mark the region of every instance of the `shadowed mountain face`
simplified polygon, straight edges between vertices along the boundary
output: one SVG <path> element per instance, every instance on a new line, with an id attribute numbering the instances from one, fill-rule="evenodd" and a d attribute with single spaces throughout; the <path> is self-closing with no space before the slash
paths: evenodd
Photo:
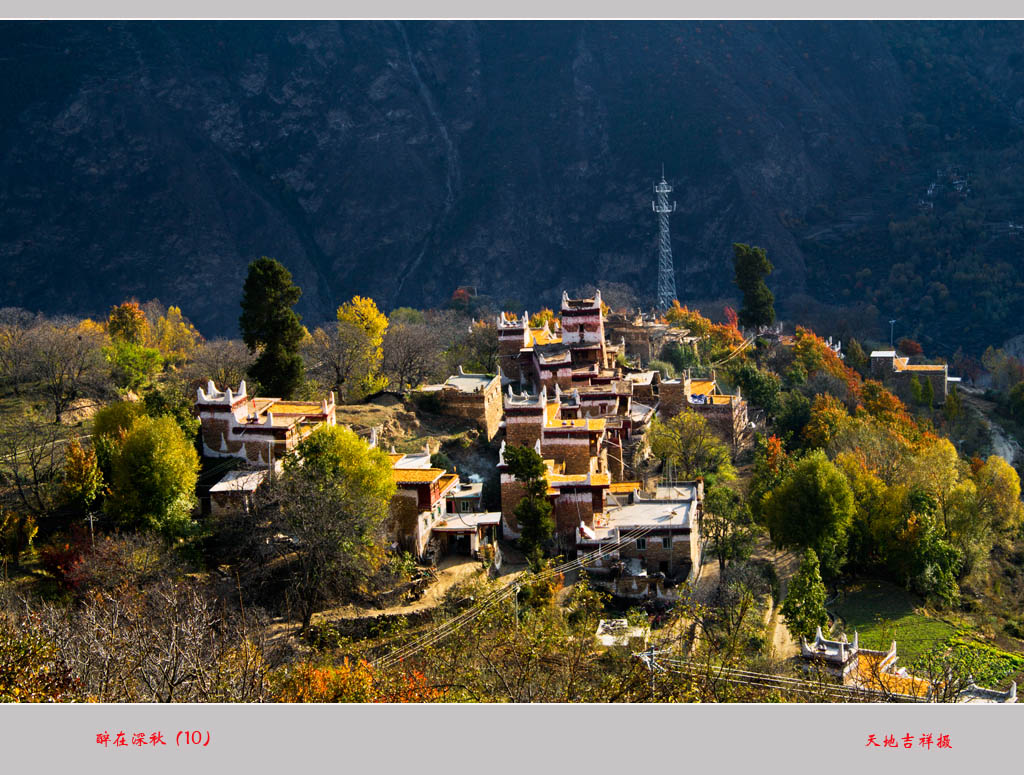
<path id="1" fill-rule="evenodd" d="M 307 323 L 318 323 L 352 293 L 371 294 L 384 306 L 442 304 L 458 285 L 474 285 L 498 302 L 553 303 L 563 287 L 616 282 L 632 285 L 642 301 L 654 296 L 657 263 L 650 187 L 664 162 L 679 208 L 672 221 L 678 292 L 684 301 L 732 297 L 731 242 L 763 244 L 777 268 L 771 285 L 792 310 L 807 309 L 808 299 L 867 309 L 865 320 L 932 295 L 932 308 L 904 311 L 922 326 L 960 325 L 929 285 L 945 279 L 907 257 L 912 277 L 893 294 L 893 222 L 917 222 L 917 202 L 940 160 L 987 168 L 985 161 L 946 158 L 963 147 L 997 155 L 1018 147 L 1019 79 L 1012 57 L 1020 29 L 1011 25 L 887 25 L 871 23 L 393 23 L 87 23 L 1 24 L 0 254 L 5 268 L 0 305 L 96 315 L 128 296 L 180 304 L 206 335 L 234 334 L 247 262 L 263 254 L 282 260 L 305 291 L 299 308 Z M 961 82 L 960 102 L 982 99 L 993 125 L 979 138 L 971 116 L 931 105 Z M 919 65 L 928 56 L 960 62 L 955 78 Z M 978 331 L 981 338 L 1004 324 L 992 319 Z M 960 254 L 953 249 L 947 261 L 951 277 Z"/>

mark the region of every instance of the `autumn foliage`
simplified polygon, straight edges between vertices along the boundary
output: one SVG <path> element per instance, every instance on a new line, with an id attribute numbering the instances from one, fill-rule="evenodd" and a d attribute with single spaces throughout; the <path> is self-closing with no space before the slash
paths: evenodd
<path id="1" fill-rule="evenodd" d="M 796 343 L 794 347 L 794 357 L 804 368 L 809 376 L 822 372 L 844 382 L 851 397 L 855 399 L 860 396 L 861 378 L 854 370 L 846 366 L 836 353 L 826 343 L 823 339 L 810 330 L 801 326 L 797 326 L 795 332 Z"/>
<path id="2" fill-rule="evenodd" d="M 442 692 L 429 685 L 423 674 L 413 670 L 384 675 L 364 660 L 353 662 L 346 658 L 340 665 L 330 666 L 298 665 L 286 671 L 279 676 L 274 698 L 277 702 L 306 703 L 385 703 L 434 702 L 442 699 Z"/>

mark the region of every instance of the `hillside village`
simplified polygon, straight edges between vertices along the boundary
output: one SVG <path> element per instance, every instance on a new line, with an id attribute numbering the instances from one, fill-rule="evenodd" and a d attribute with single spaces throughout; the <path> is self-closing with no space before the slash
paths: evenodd
<path id="1" fill-rule="evenodd" d="M 270 315 L 257 306 L 275 283 L 296 299 L 287 270 L 269 258 L 251 267 L 241 321 L 248 351 L 229 342 L 207 343 L 171 308 L 118 305 L 105 323 L 60 323 L 75 336 L 92 336 L 104 358 L 88 366 L 114 383 L 114 391 L 82 383 L 71 396 L 56 390 L 58 423 L 36 424 L 6 446 L 5 620 L 34 634 L 35 658 L 58 678 L 28 688 L 41 698 L 149 699 L 155 695 L 132 679 L 122 691 L 96 679 L 95 649 L 116 645 L 136 655 L 135 670 L 157 669 L 146 643 L 176 636 L 178 625 L 147 614 L 160 594 L 198 624 L 224 614 L 216 642 L 192 645 L 219 675 L 214 693 L 190 679 L 164 696 L 184 700 L 563 700 L 1016 702 L 1016 680 L 1024 675 L 1019 572 L 1022 515 L 1017 471 L 986 449 L 985 427 L 947 363 L 930 363 L 910 344 L 869 350 L 783 324 L 748 300 L 718 324 L 677 302 L 662 312 L 610 307 L 597 288 L 537 313 L 488 310 L 468 292 L 456 291 L 449 311 L 379 311 L 372 299 L 357 297 L 339 309 L 337 325 L 307 331 L 286 307 Z M 32 415 L 31 394 L 46 395 L 46 377 L 7 369 L 5 411 Z M 2 323 L 6 351 L 61 332 L 58 324 L 9 313 Z M 150 628 L 128 633 L 95 624 L 112 604 L 131 611 Z M 41 447 L 52 457 L 48 478 L 38 473 Z M 443 677 L 456 675 L 473 688 L 452 689 Z"/>

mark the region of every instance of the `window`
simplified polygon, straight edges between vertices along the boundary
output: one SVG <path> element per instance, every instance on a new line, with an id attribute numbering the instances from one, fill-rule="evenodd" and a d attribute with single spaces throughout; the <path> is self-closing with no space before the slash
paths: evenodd
<path id="1" fill-rule="evenodd" d="M 672 539 L 671 535 L 662 537 L 662 546 L 666 549 L 670 549 L 672 545 Z"/>
<path id="2" fill-rule="evenodd" d="M 638 551 L 642 551 L 646 550 L 646 538 L 637 538 L 636 541 L 636 548 Z"/>

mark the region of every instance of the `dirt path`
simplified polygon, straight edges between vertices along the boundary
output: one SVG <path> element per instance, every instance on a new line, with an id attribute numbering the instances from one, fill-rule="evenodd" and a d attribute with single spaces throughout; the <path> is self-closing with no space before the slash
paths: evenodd
<path id="1" fill-rule="evenodd" d="M 780 610 L 788 589 L 789 582 L 799 568 L 799 558 L 793 551 L 777 551 L 767 538 L 763 537 L 753 555 L 755 558 L 769 560 L 773 565 L 779 580 L 779 598 L 775 603 L 775 607 L 769 625 L 772 643 L 772 654 L 774 658 L 782 660 L 795 656 L 799 653 L 799 644 L 793 641 Z"/>
<path id="2" fill-rule="evenodd" d="M 483 572 L 482 563 L 469 557 L 455 556 L 444 557 L 437 568 L 437 578 L 417 601 L 380 608 L 369 606 L 360 606 L 352 604 L 324 610 L 313 615 L 312 624 L 324 619 L 338 619 L 411 613 L 437 606 L 447 591 L 457 584 Z"/>

